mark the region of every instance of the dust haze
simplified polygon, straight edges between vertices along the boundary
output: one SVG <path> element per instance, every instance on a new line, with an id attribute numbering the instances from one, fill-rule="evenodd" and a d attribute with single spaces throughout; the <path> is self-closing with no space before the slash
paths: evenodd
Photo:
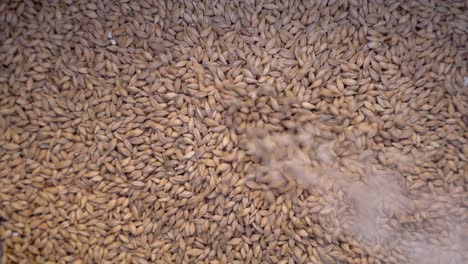
<path id="1" fill-rule="evenodd" d="M 251 134 L 249 144 L 250 154 L 257 158 L 260 165 L 256 168 L 255 177 L 257 181 L 266 183 L 272 188 L 280 189 L 291 185 L 300 187 L 321 198 L 322 203 L 316 210 L 321 226 L 335 238 L 345 235 L 350 235 L 368 249 L 369 254 L 373 255 L 373 249 L 377 248 L 399 258 L 388 258 L 389 262 L 405 263 L 450 264 L 468 263 L 468 255 L 465 250 L 468 243 L 468 225 L 465 217 L 467 208 L 463 206 L 463 200 L 467 197 L 459 197 L 449 194 L 442 195 L 431 192 L 417 192 L 409 190 L 406 175 L 418 173 L 417 163 L 427 158 L 424 154 L 418 155 L 404 154 L 393 148 L 383 151 L 358 149 L 350 142 L 338 137 L 325 126 L 310 125 L 285 133 L 267 133 L 262 131 Z"/>

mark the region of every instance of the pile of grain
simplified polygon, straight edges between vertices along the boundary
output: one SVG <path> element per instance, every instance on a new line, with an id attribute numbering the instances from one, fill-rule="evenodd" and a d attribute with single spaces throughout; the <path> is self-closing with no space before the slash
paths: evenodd
<path id="1" fill-rule="evenodd" d="M 3 248 L 2 263 L 322 263 L 468 263 L 468 257 L 461 246 L 468 241 L 468 162 L 467 14 L 465 1 L 319 0 L 306 1 L 292 0 L 137 1 L 81 0 L 19 1 L 0 2 L 0 236 Z M 389 206 L 383 196 L 400 201 Z"/>

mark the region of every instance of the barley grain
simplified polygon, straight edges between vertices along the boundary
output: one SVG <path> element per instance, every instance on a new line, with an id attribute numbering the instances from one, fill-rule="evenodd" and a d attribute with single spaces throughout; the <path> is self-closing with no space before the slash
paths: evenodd
<path id="1" fill-rule="evenodd" d="M 467 22 L 465 1 L 386 1 L 372 0 L 300 1 L 152 1 L 122 2 L 85 0 L 41 3 L 26 1 L 7 1 L 0 6 L 0 238 L 3 250 L 2 263 L 70 262 L 85 263 L 111 262 L 134 263 L 418 263 L 467 263 L 468 257 L 461 247 L 467 242 L 466 230 L 467 112 L 465 34 Z"/>

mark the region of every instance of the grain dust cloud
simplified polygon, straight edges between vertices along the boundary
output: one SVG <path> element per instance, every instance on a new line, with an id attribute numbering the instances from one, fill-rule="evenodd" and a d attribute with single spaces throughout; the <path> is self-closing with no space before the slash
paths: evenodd
<path id="1" fill-rule="evenodd" d="M 328 225 L 330 234 L 349 234 L 361 242 L 372 251 L 372 248 L 385 249 L 386 252 L 398 250 L 402 257 L 412 263 L 463 263 L 467 256 L 464 248 L 468 241 L 466 218 L 455 213 L 464 211 L 461 201 L 456 202 L 455 197 L 426 194 L 420 197 L 411 194 L 402 181 L 404 175 L 415 171 L 417 160 L 425 159 L 424 155 L 409 156 L 395 150 L 385 154 L 369 151 L 360 151 L 354 146 L 354 153 L 346 155 L 338 155 L 342 141 L 332 138 L 328 130 L 320 130 L 320 125 L 310 125 L 304 129 L 277 134 L 258 133 L 251 138 L 250 152 L 260 160 L 261 164 L 252 177 L 261 182 L 265 182 L 273 191 L 285 191 L 287 184 L 298 186 L 318 197 L 317 210 L 319 217 L 323 217 L 324 227 Z M 422 212 L 429 209 L 433 215 L 429 216 Z M 354 144 L 348 141 L 346 148 Z M 280 153 L 278 149 L 285 149 Z M 329 193 L 324 196 L 324 191 Z"/>

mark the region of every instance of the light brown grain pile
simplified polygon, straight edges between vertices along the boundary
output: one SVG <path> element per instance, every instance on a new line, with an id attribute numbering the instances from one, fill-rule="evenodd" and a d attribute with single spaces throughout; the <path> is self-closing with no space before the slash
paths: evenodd
<path id="1" fill-rule="evenodd" d="M 466 1 L 300 0 L 115 1 L 101 0 L 31 1 L 0 1 L 0 237 L 3 247 L 2 263 L 364 263 L 467 263 L 468 257 L 462 246 L 468 242 L 468 134 L 467 39 L 468 17 Z"/>

